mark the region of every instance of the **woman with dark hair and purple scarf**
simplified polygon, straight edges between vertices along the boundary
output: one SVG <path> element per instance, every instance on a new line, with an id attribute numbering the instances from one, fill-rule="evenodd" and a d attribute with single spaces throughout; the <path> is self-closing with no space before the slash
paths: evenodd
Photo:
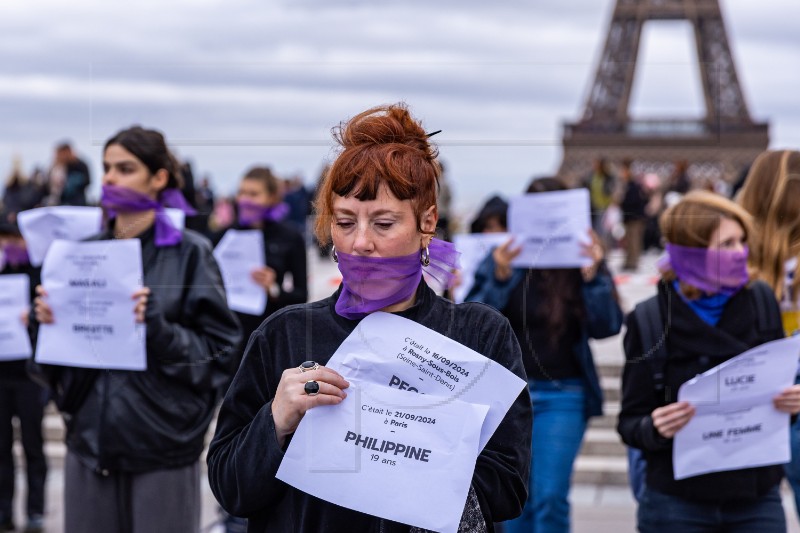
<path id="1" fill-rule="evenodd" d="M 276 474 L 290 440 L 307 411 L 323 405 L 339 405 L 350 386 L 340 374 L 324 366 L 361 319 L 376 311 L 393 313 L 438 332 L 498 362 L 524 379 L 519 346 L 507 320 L 486 305 L 471 303 L 457 305 L 436 295 L 425 279 L 446 283 L 451 277 L 456 255 L 451 244 L 433 239 L 437 221 L 436 192 L 440 168 L 427 134 L 402 104 L 369 109 L 342 125 L 336 137 L 343 149 L 324 178 L 317 199 L 317 236 L 323 245 L 332 240 L 343 282 L 334 295 L 318 302 L 284 308 L 268 318 L 251 336 L 241 365 L 222 404 L 208 458 L 210 484 L 215 495 L 227 512 L 248 518 L 250 532 L 402 532 L 419 531 L 410 526 L 354 511 L 313 497 L 278 480 Z M 521 393 L 478 458 L 458 531 L 475 532 L 493 531 L 493 523 L 518 516 L 526 497 L 531 413 L 527 396 Z"/>
<path id="2" fill-rule="evenodd" d="M 265 266 L 251 272 L 253 280 L 267 293 L 267 304 L 263 313 L 257 315 L 235 312 L 242 326 L 243 336 L 240 354 L 251 333 L 269 316 L 278 310 L 293 304 L 305 303 L 308 297 L 306 248 L 302 235 L 285 221 L 290 207 L 281 200 L 280 183 L 269 168 L 257 166 L 247 171 L 240 182 L 236 197 L 237 222 L 231 229 L 254 229 L 263 233 Z M 226 229 L 214 240 L 219 240 L 225 235 Z"/>
<path id="3" fill-rule="evenodd" d="M 306 302 L 308 298 L 307 259 L 304 238 L 294 227 L 284 222 L 289 212 L 289 206 L 281 200 L 280 182 L 268 167 L 256 166 L 247 171 L 240 182 L 236 197 L 237 222 L 232 227 L 221 232 L 213 239 L 218 243 L 230 229 L 239 230 L 257 230 L 262 233 L 264 245 L 264 266 L 253 270 L 251 276 L 267 295 L 267 303 L 262 314 L 253 314 L 234 311 L 242 327 L 242 339 L 234 354 L 234 369 L 238 367 L 248 339 L 264 320 L 277 311 L 287 306 Z M 246 531 L 246 520 L 224 514 L 223 518 L 227 533 Z"/>
<path id="4" fill-rule="evenodd" d="M 168 150 L 162 133 L 133 126 L 116 134 L 105 145 L 103 155 L 104 174 L 101 204 L 110 216 L 109 228 L 92 240 L 139 239 L 142 249 L 144 288 L 133 294 L 132 311 L 146 326 L 147 369 L 143 371 L 98 370 L 45 365 L 39 369 L 50 385 L 67 422 L 65 474 L 65 533 L 107 533 L 198 532 L 200 516 L 200 455 L 204 447 L 204 437 L 223 389 L 230 379 L 232 354 L 240 339 L 239 323 L 228 308 L 220 274 L 208 240 L 192 231 L 175 228 L 164 212 L 165 205 L 189 211 L 179 189 L 181 181 L 177 163 Z M 50 323 L 58 319 L 48 304 L 46 289 L 39 286 L 34 313 L 39 323 Z"/>
<path id="5" fill-rule="evenodd" d="M 546 269 L 531 269 L 512 267 L 512 261 L 523 251 L 510 240 L 488 254 L 476 271 L 474 284 L 465 300 L 483 302 L 496 308 L 508 319 L 521 347 L 533 412 L 532 449 L 528 499 L 521 517 L 504 525 L 506 533 L 549 532 L 566 532 L 570 530 L 570 512 L 569 495 L 574 462 L 578 454 L 589 419 L 602 414 L 603 396 L 589 341 L 617 334 L 623 322 L 613 279 L 605 264 L 603 247 L 597 234 L 591 231 L 591 243 L 585 245 L 583 252 L 592 263 L 582 268 Z M 565 185 L 558 178 L 542 177 L 532 181 L 527 190 L 528 195 L 566 190 Z"/>

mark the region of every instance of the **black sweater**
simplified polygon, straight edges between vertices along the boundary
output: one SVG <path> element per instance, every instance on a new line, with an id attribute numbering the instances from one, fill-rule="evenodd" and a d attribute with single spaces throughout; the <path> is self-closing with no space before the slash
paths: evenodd
<path id="1" fill-rule="evenodd" d="M 626 360 L 622 383 L 622 403 L 617 430 L 626 444 L 643 450 L 647 463 L 646 484 L 654 490 L 696 501 L 727 501 L 752 500 L 761 496 L 781 481 L 783 469 L 781 465 L 712 473 L 675 481 L 673 473 L 672 450 L 673 440 L 663 438 L 654 427 L 651 413 L 656 408 L 676 401 L 677 391 L 684 382 L 759 344 L 782 338 L 784 334 L 780 323 L 774 331 L 758 332 L 755 302 L 750 289 L 743 289 L 729 300 L 716 327 L 707 324 L 684 302 L 672 286 L 660 283 L 658 295 L 662 317 L 669 326 L 666 335 L 667 358 L 664 385 L 669 398 L 660 397 L 655 391 L 651 365 L 641 359 L 650 347 L 643 347 L 639 330 L 633 314 L 628 316 L 624 345 Z M 671 305 L 672 313 L 668 315 L 667 310 Z"/>
<path id="2" fill-rule="evenodd" d="M 225 509 L 235 515 L 249 517 L 250 532 L 371 532 L 408 531 L 409 527 L 351 510 L 317 499 L 275 479 L 284 452 L 277 442 L 270 404 L 283 371 L 307 360 L 314 360 L 324 365 L 358 323 L 337 315 L 333 309 L 339 292 L 324 300 L 287 308 L 276 313 L 257 329 L 247 346 L 242 364 L 223 402 L 218 419 L 216 433 L 208 452 L 209 479 L 214 494 Z M 510 519 L 520 514 L 525 501 L 530 461 L 531 409 L 527 392 L 523 390 L 477 460 L 472 483 L 489 530 L 492 523 Z M 455 304 L 437 296 L 422 282 L 418 291 L 416 304 L 398 315 L 422 324 L 498 362 L 525 380 L 519 346 L 507 320 L 489 306 L 475 303 Z M 419 512 L 436 512 L 434 506 Z"/>

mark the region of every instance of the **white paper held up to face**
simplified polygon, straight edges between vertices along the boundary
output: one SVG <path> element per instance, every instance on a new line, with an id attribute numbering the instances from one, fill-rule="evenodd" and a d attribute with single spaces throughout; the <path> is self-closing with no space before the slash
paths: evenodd
<path id="1" fill-rule="evenodd" d="M 37 362 L 68 366 L 109 369 L 146 370 L 145 325 L 136 323 L 132 296 L 143 284 L 141 242 L 137 239 L 81 242 L 58 240 L 51 245 L 42 268 L 42 284 L 48 294 L 48 302 L 53 311 L 54 323 L 40 325 L 35 358 Z"/>

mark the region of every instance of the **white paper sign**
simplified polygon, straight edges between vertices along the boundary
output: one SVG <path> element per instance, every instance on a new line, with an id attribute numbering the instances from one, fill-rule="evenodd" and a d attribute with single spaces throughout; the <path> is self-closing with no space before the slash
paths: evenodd
<path id="1" fill-rule="evenodd" d="M 674 436 L 673 459 L 675 480 L 707 473 L 786 463 L 790 461 L 789 426 L 789 415 L 776 410 L 772 402 L 774 397 L 793 384 L 800 353 L 800 337 L 790 337 L 758 346 L 684 383 L 679 390 L 678 400 L 689 402 L 696 408 L 696 415 Z"/>
<path id="2" fill-rule="evenodd" d="M 347 398 L 340 405 L 315 407 L 307 412 L 294 435 L 278 470 L 277 478 L 309 494 L 335 504 L 376 516 L 434 531 L 455 533 L 459 525 L 479 451 L 479 432 L 488 407 L 439 397 L 389 389 L 384 386 L 350 381 Z"/>
<path id="3" fill-rule="evenodd" d="M 22 315 L 30 309 L 30 280 L 28 274 L 9 274 L 0 276 L 0 361 L 28 359 L 31 355 L 32 351 L 28 332 L 21 319 Z"/>
<path id="4" fill-rule="evenodd" d="M 252 270 L 265 266 L 264 261 L 265 255 L 263 233 L 259 230 L 237 230 L 229 229 L 214 250 L 214 256 L 218 263 L 225 287 L 228 304 L 232 310 L 253 315 L 259 315 L 264 312 L 267 301 L 266 291 L 252 279 Z"/>
<path id="5" fill-rule="evenodd" d="M 418 323 L 389 313 L 375 312 L 365 317 L 340 346 L 326 365 L 338 372 L 348 380 L 371 383 L 390 387 L 490 406 L 481 431 L 480 450 L 485 446 L 526 384 L 523 380 L 498 363 Z"/>
<path id="6" fill-rule="evenodd" d="M 17 219 L 22 235 L 25 239 L 32 266 L 37 266 L 41 265 L 49 247 L 57 239 L 79 241 L 100 233 L 102 222 L 102 209 L 98 207 L 60 206 L 33 209 L 20 212 Z"/>
<path id="7" fill-rule="evenodd" d="M 454 236 L 454 244 L 457 251 L 461 253 L 460 260 L 460 270 L 461 284 L 453 290 L 455 303 L 462 303 L 474 282 L 474 277 L 477 269 L 486 256 L 496 247 L 502 245 L 510 239 L 511 235 L 507 233 L 487 233 L 483 234 L 459 234 Z"/>
<path id="8" fill-rule="evenodd" d="M 138 370 L 146 370 L 145 326 L 135 322 L 133 293 L 143 285 L 141 242 L 137 239 L 83 242 L 55 241 L 50 248 L 42 268 L 42 283 L 48 294 L 48 301 L 53 311 L 54 323 L 40 325 L 35 361 L 41 363 L 92 368 Z"/>
<path id="9" fill-rule="evenodd" d="M 527 268 L 573 268 L 591 265 L 592 259 L 582 255 L 581 243 L 588 243 L 590 238 L 588 232 L 591 227 L 589 192 L 582 188 L 563 191 L 529 194 L 511 199 L 508 212 L 509 232 L 515 235 L 515 242 L 522 245 L 522 251 L 512 262 L 512 267 Z"/>

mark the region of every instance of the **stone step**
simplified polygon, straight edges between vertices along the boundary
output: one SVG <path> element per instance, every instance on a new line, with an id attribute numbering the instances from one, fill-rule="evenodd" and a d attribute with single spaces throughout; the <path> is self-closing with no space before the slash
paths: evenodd
<path id="1" fill-rule="evenodd" d="M 627 458 L 616 456 L 589 456 L 581 455 L 576 460 L 573 475 L 573 484 L 614 485 L 623 486 L 628 484 L 627 471 Z"/>
<path id="2" fill-rule="evenodd" d="M 56 441 L 64 441 L 66 430 L 62 417 L 56 412 L 51 412 L 48 410 L 45 414 L 43 419 L 42 426 L 43 438 L 45 442 Z M 19 424 L 18 420 L 15 418 L 12 422 L 16 442 L 21 439 Z"/>
<path id="3" fill-rule="evenodd" d="M 613 429 L 616 428 L 617 420 L 620 408 L 620 403 L 617 401 L 606 401 L 604 404 L 604 415 L 600 417 L 593 417 L 590 421 L 590 427 L 597 428 L 609 428 Z"/>
<path id="4" fill-rule="evenodd" d="M 596 364 L 597 371 L 600 378 L 606 377 L 621 378 L 623 369 L 622 365 L 610 364 Z"/>
<path id="5" fill-rule="evenodd" d="M 600 384 L 603 391 L 605 400 L 610 401 L 619 402 L 621 395 L 621 376 L 600 376 Z"/>
<path id="6" fill-rule="evenodd" d="M 51 414 L 47 413 L 43 420 L 43 436 L 45 441 L 64 441 L 66 433 L 66 429 L 62 418 L 60 414 Z"/>
<path id="7" fill-rule="evenodd" d="M 63 468 L 66 454 L 66 446 L 63 441 L 46 441 L 44 444 L 44 450 L 47 461 L 48 468 L 57 469 Z M 20 468 L 24 468 L 24 451 L 18 438 L 13 445 L 13 452 L 16 464 L 20 465 Z"/>
<path id="8" fill-rule="evenodd" d="M 626 456 L 626 449 L 617 431 L 613 429 L 601 428 L 589 428 L 584 435 L 584 439 L 580 454 L 586 456 L 614 456 L 612 457 Z"/>

